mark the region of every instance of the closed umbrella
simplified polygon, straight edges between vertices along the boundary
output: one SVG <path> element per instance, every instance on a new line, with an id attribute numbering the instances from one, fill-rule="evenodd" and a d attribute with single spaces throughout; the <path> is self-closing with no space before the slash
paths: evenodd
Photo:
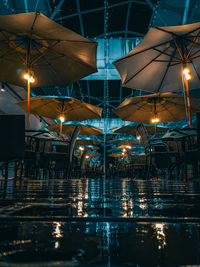
<path id="1" fill-rule="evenodd" d="M 0 15 L 0 63 L 1 67 L 0 76 L 0 80 L 20 86 L 27 86 L 28 104 L 30 100 L 30 84 L 35 87 L 48 86 L 65 86 L 85 76 L 97 71 L 96 66 L 96 53 L 97 43 L 89 40 L 72 31 L 53 21 L 44 15 L 38 12 L 7 15 Z M 28 108 L 28 129 L 29 127 L 29 106 Z"/>
<path id="2" fill-rule="evenodd" d="M 200 88 L 200 58 L 199 39 L 200 23 L 195 23 L 193 24 L 164 27 L 155 27 L 151 28 L 141 42 L 131 51 L 126 55 L 113 63 L 121 76 L 123 86 L 135 89 L 140 89 L 149 92 L 153 92 L 157 93 L 161 92 L 183 91 L 183 84 L 186 88 L 187 100 L 187 104 L 190 122 L 190 128 L 192 125 L 190 107 L 191 106 L 189 99 L 189 90 Z M 190 81 L 188 86 L 188 80 Z"/>

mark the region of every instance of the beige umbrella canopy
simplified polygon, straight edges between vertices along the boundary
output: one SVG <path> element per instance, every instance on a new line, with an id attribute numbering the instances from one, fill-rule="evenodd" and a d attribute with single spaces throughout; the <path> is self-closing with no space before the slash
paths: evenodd
<path id="1" fill-rule="evenodd" d="M 163 122 L 176 121 L 186 117 L 185 104 L 184 100 L 184 96 L 169 92 L 170 93 L 165 93 L 151 94 L 142 96 L 132 97 L 128 98 L 119 105 L 114 111 L 120 118 L 127 121 L 140 122 L 147 123 L 147 124 Z M 190 99 L 191 103 L 191 113 L 196 113 L 199 111 L 198 106 L 198 99 L 193 97 Z"/>
<path id="2" fill-rule="evenodd" d="M 110 144 L 114 144 L 124 146 L 138 145 L 138 141 L 136 140 L 110 140 L 109 142 Z"/>
<path id="3" fill-rule="evenodd" d="M 1 67 L 0 78 L 1 81 L 11 83 L 20 86 L 27 86 L 28 110 L 28 120 L 27 127 L 29 130 L 29 116 L 30 112 L 29 108 L 30 94 L 30 86 L 34 87 L 49 86 L 65 86 L 97 71 L 96 64 L 96 53 L 97 43 L 89 40 L 55 22 L 39 12 L 30 12 L 32 13 L 27 13 L 7 15 L 0 15 L 0 63 Z"/>
<path id="4" fill-rule="evenodd" d="M 98 153 L 97 153 L 87 153 L 87 156 L 85 157 L 98 157 L 102 155 Z M 82 156 L 81 153 L 75 153 L 75 156 Z"/>
<path id="5" fill-rule="evenodd" d="M 53 119 L 60 119 L 60 116 L 63 116 L 65 120 L 71 120 L 80 121 L 88 119 L 98 118 L 101 117 L 102 109 L 93 105 L 80 101 L 80 100 L 67 97 L 33 97 L 35 98 L 31 98 L 30 103 L 31 104 L 30 111 L 32 114 L 41 116 Z M 18 103 L 17 104 L 26 111 L 27 111 L 27 101 L 22 101 Z"/>
<path id="6" fill-rule="evenodd" d="M 137 134 L 137 126 L 128 125 L 123 127 L 113 129 L 111 130 L 115 133 L 123 133 L 135 135 Z M 155 132 L 155 126 L 147 126 L 149 125 L 145 126 L 146 127 L 149 134 L 154 134 Z M 166 132 L 168 129 L 169 128 L 161 127 L 156 127 L 156 133 Z"/>
<path id="7" fill-rule="evenodd" d="M 80 135 L 86 135 L 88 136 L 93 135 L 97 135 L 102 134 L 102 130 L 99 129 L 94 127 L 77 124 L 63 124 L 62 129 L 62 133 L 64 134 L 71 135 L 74 131 L 75 127 L 78 126 L 80 130 Z M 60 131 L 60 126 L 59 124 L 56 124 L 48 126 L 46 128 L 51 131 L 59 133 Z"/>
<path id="8" fill-rule="evenodd" d="M 64 86 L 78 80 L 83 77 L 97 71 L 96 64 L 96 53 L 97 43 L 87 39 L 55 22 L 41 13 L 37 12 L 30 12 L 32 13 L 27 13 L 7 15 L 0 15 L 0 63 L 1 65 L 0 80 L 5 82 L 12 83 L 19 86 L 26 86 L 26 80 L 23 79 L 22 75 L 29 69 L 33 74 L 35 81 L 32 85 L 37 87 L 46 86 Z"/>
<path id="9" fill-rule="evenodd" d="M 80 140 L 76 140 L 76 145 L 98 145 L 102 143 L 102 142 L 98 140 L 94 140 L 90 139 L 91 140 L 85 139 L 78 139 Z"/>

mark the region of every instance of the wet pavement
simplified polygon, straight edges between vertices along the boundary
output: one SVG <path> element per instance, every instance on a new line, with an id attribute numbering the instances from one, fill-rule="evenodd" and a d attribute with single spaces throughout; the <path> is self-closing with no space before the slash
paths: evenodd
<path id="1" fill-rule="evenodd" d="M 56 179 L 40 179 L 36 180 L 23 178 L 20 182 L 10 178 L 5 185 L 4 180 L 0 180 L 0 266 L 109 266 L 200 266 L 200 184 L 199 180 L 183 181 L 169 181 L 158 179 L 153 179 L 149 181 L 129 179 L 105 179 L 101 178 L 91 179 L 72 179 L 68 180 Z"/>

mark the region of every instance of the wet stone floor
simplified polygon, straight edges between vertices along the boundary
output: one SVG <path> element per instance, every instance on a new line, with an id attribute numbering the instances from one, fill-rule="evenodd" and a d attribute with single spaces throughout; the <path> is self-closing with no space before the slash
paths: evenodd
<path id="1" fill-rule="evenodd" d="M 0 266 L 18 267 L 33 266 L 47 267 L 52 266 L 144 266 L 200 266 L 200 181 L 196 180 L 182 181 L 170 181 L 158 179 L 154 179 L 147 181 L 137 179 L 106 179 L 102 178 L 88 179 L 71 179 L 67 180 L 59 179 L 30 179 L 24 178 L 20 180 L 9 179 L 6 183 L 0 179 Z"/>

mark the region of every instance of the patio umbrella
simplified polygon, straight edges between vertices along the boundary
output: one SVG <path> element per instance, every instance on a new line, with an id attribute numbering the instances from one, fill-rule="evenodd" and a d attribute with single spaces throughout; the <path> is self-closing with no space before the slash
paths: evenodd
<path id="1" fill-rule="evenodd" d="M 182 91 L 184 83 L 185 84 L 187 96 L 187 104 L 190 122 L 190 128 L 192 125 L 190 109 L 189 92 L 188 80 L 190 79 L 190 90 L 195 89 L 200 87 L 200 48 L 199 50 L 200 43 L 199 41 L 200 23 L 195 23 L 193 24 L 164 27 L 155 27 L 151 28 L 141 42 L 131 51 L 126 55 L 113 63 L 121 76 L 123 86 L 135 89 L 140 89 L 145 91 L 158 93 L 159 92 Z"/>
<path id="2" fill-rule="evenodd" d="M 33 114 L 46 117 L 53 119 L 60 119 L 61 122 L 60 127 L 60 134 L 62 134 L 62 123 L 66 120 L 71 120 L 80 121 L 88 119 L 98 118 L 101 117 L 102 109 L 93 105 L 80 101 L 80 100 L 68 97 L 35 97 L 30 100 L 30 112 Z M 26 111 L 27 111 L 27 102 L 26 100 L 18 103 L 17 104 Z"/>
<path id="3" fill-rule="evenodd" d="M 102 154 L 96 153 L 90 153 L 88 152 L 86 156 L 86 158 L 93 157 L 98 157 Z M 77 153 L 76 151 L 75 156 L 82 156 L 81 153 Z"/>
<path id="4" fill-rule="evenodd" d="M 27 13 L 10 15 L 0 15 L 0 63 L 1 67 L 0 76 L 0 80 L 20 86 L 27 86 L 28 104 L 30 97 L 30 84 L 35 87 L 48 86 L 65 86 L 85 76 L 97 71 L 96 66 L 96 53 L 97 43 L 89 40 L 53 21 L 44 15 L 38 12 Z M 29 107 L 28 109 L 28 129 L 29 127 Z"/>
<path id="5" fill-rule="evenodd" d="M 62 133 L 65 134 L 72 134 L 76 126 L 78 126 L 80 130 L 80 135 L 86 135 L 88 136 L 93 135 L 97 135 L 102 134 L 102 130 L 99 129 L 94 127 L 78 124 L 63 124 L 62 129 Z M 51 131 L 59 133 L 60 131 L 60 126 L 59 124 L 56 124 L 48 126 L 46 128 Z"/>
<path id="6" fill-rule="evenodd" d="M 127 121 L 140 122 L 151 124 L 152 122 L 156 124 L 160 122 L 178 121 L 186 116 L 185 111 L 184 100 L 184 96 L 169 92 L 170 93 L 163 93 L 151 94 L 142 96 L 132 97 L 125 99 L 114 111 L 120 118 Z M 198 106 L 198 99 L 191 97 L 191 113 L 196 113 L 199 111 Z"/>
<path id="7" fill-rule="evenodd" d="M 112 129 L 113 132 L 116 133 L 123 133 L 127 134 L 136 135 L 137 133 L 137 126 L 135 125 L 128 125 L 126 126 Z M 147 127 L 147 130 L 149 134 L 154 134 L 155 132 L 155 126 L 154 126 L 153 126 L 148 125 L 144 127 Z M 166 132 L 168 129 L 169 128 L 161 127 L 156 127 L 156 133 Z"/>
<path id="8" fill-rule="evenodd" d="M 125 146 L 138 145 L 138 141 L 136 140 L 125 140 L 122 139 L 118 140 L 110 140 L 109 143 L 112 144 L 122 145 Z"/>
<path id="9" fill-rule="evenodd" d="M 76 145 L 98 145 L 102 143 L 102 141 L 89 139 L 79 139 L 77 140 L 76 141 Z"/>

